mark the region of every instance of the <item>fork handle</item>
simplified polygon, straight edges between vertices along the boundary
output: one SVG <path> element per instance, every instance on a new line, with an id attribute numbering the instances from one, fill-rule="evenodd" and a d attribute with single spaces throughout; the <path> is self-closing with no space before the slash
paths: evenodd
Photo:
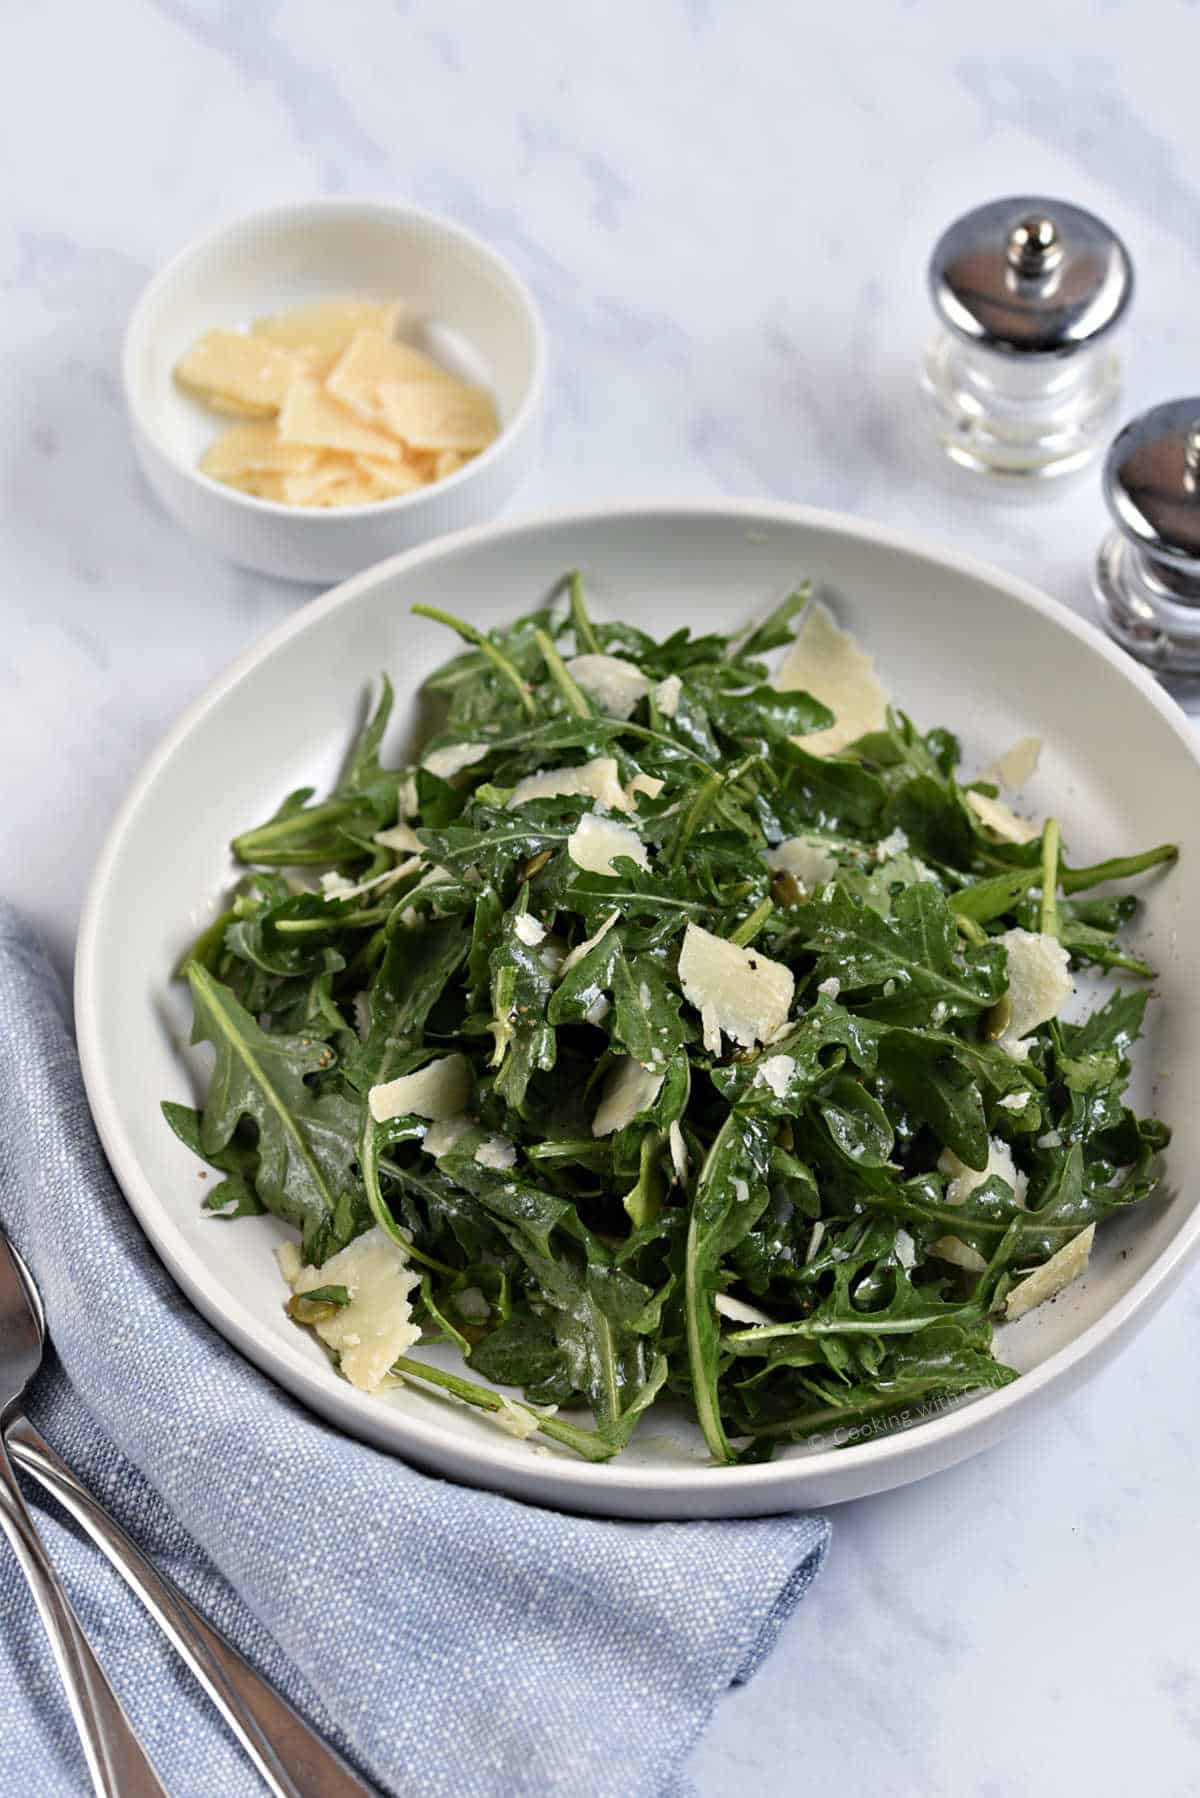
<path id="1" fill-rule="evenodd" d="M 96 1792 L 103 1798 L 168 1798 L 101 1666 L 94 1655 L 50 1561 L 18 1487 L 11 1462 L 0 1437 L 0 1523 L 15 1552 L 49 1636 Z"/>
<path id="2" fill-rule="evenodd" d="M 39 1481 L 89 1535 L 148 1610 L 223 1715 L 276 1798 L 372 1798 L 369 1789 L 346 1764 L 156 1568 L 24 1416 L 18 1413 L 7 1423 L 7 1447 L 19 1465 Z"/>

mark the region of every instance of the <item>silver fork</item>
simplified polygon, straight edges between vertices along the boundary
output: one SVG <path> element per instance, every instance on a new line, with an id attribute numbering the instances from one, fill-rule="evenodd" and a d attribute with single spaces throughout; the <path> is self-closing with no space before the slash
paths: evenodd
<path id="1" fill-rule="evenodd" d="M 105 1674 L 90 1647 L 26 1508 L 3 1438 L 42 1359 L 44 1333 L 6 1240 L 0 1233 L 0 1523 L 17 1556 L 47 1630 L 81 1740 L 94 1787 L 103 1798 L 130 1798 L 134 1794 L 167 1796 Z"/>
<path id="2" fill-rule="evenodd" d="M 4 1413 L 3 1431 L 11 1457 L 46 1488 L 95 1542 L 157 1622 L 226 1720 L 276 1798 L 370 1798 L 370 1790 L 343 1761 L 156 1568 L 51 1448 L 19 1409 L 20 1392 Z M 39 1290 L 18 1252 L 0 1232 L 0 1258 L 7 1251 L 38 1333 L 39 1350 L 46 1331 Z M 0 1259 L 0 1373 L 6 1313 L 4 1270 Z M 97 1787 L 123 1793 L 161 1790 L 155 1786 Z"/>

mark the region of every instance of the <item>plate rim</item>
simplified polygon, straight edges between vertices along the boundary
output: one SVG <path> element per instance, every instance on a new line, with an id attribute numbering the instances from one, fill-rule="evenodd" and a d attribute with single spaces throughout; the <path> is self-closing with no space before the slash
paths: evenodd
<path id="1" fill-rule="evenodd" d="M 594 1464 L 529 1453 L 528 1445 L 499 1439 L 482 1446 L 327 1379 L 326 1370 L 261 1333 L 261 1319 L 236 1297 L 206 1289 L 209 1277 L 143 1169 L 105 1075 L 97 959 L 109 879 L 146 794 L 199 722 L 238 684 L 288 642 L 385 580 L 467 546 L 564 526 L 665 519 L 726 519 L 742 525 L 797 526 L 873 545 L 992 586 L 1049 621 L 1116 669 L 1163 719 L 1198 772 L 1200 749 L 1183 712 L 1150 675 L 1077 613 L 1021 578 L 908 531 L 830 510 L 764 499 L 641 499 L 552 508 L 454 532 L 375 563 L 296 609 L 229 663 L 182 713 L 147 758 L 110 826 L 88 885 L 76 941 L 74 988 L 77 1042 L 89 1106 L 114 1177 L 145 1236 L 185 1295 L 217 1333 L 314 1412 L 362 1440 L 472 1485 L 500 1489 L 542 1503 L 615 1515 L 648 1517 L 753 1514 L 881 1491 L 950 1465 L 1006 1435 L 1028 1409 L 1061 1388 L 1063 1395 L 1101 1365 L 1153 1315 L 1200 1248 L 1200 1206 L 1127 1291 L 1075 1339 L 1008 1386 L 976 1396 L 969 1404 L 851 1447 L 822 1449 L 797 1460 L 719 1469 L 700 1463 L 676 1469 L 651 1469 L 612 1462 Z"/>

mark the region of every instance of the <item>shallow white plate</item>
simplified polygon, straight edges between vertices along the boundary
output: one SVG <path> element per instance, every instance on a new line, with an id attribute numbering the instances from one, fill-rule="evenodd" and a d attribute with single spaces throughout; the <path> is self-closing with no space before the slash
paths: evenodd
<path id="1" fill-rule="evenodd" d="M 478 530 L 395 559 L 355 578 L 289 620 L 240 661 L 190 710 L 152 759 L 120 814 L 96 871 L 81 930 L 77 972 L 78 1029 L 86 1084 L 108 1156 L 137 1216 L 175 1278 L 208 1319 L 259 1366 L 340 1427 L 446 1475 L 563 1507 L 642 1517 L 746 1514 L 860 1496 L 926 1475 L 985 1447 L 1099 1367 L 1166 1296 L 1200 1235 L 1196 1197 L 1180 1189 L 1200 1150 L 1196 1016 L 1200 1014 L 1200 967 L 1176 927 L 1200 911 L 1200 761 L 1182 716 L 1147 677 L 1074 617 L 1019 582 L 865 524 L 793 508 L 709 503 L 585 512 Z M 445 630 L 409 615 L 413 601 L 430 601 L 486 625 L 532 607 L 568 568 L 581 567 L 594 608 L 659 630 L 725 628 L 751 618 L 808 576 L 830 591 L 842 617 L 869 645 L 891 690 L 923 727 L 941 721 L 959 731 L 974 767 L 1030 732 L 1047 743 L 1028 802 L 1062 817 L 1071 858 L 1082 862 L 1172 839 L 1184 845 L 1177 868 L 1141 883 L 1147 901 L 1139 939 L 1159 969 L 1162 994 L 1139 1052 L 1136 1094 L 1172 1124 L 1171 1193 L 1102 1228 L 1091 1272 L 1056 1301 L 1002 1332 L 1002 1354 L 1026 1373 L 1018 1382 L 898 1432 L 850 1447 L 794 1448 L 766 1466 L 718 1470 L 707 1465 L 698 1431 L 656 1411 L 617 1462 L 596 1467 L 506 1436 L 487 1418 L 407 1388 L 384 1399 L 358 1394 L 336 1375 L 315 1343 L 286 1319 L 272 1247 L 285 1232 L 269 1217 L 226 1223 L 202 1215 L 197 1165 L 159 1118 L 159 1097 L 190 1098 L 203 1078 L 203 1062 L 188 1062 L 186 1002 L 168 980 L 176 956 L 208 918 L 234 871 L 226 843 L 296 786 L 331 780 L 378 671 L 390 670 L 400 697 L 389 752 L 403 754 L 421 679 L 455 647 Z"/>

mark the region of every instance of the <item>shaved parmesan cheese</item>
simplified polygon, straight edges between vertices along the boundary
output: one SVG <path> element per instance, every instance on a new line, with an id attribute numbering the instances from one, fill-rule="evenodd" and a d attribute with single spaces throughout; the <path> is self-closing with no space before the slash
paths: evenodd
<path id="1" fill-rule="evenodd" d="M 717 1293 L 714 1299 L 714 1308 L 719 1315 L 729 1320 L 752 1326 L 773 1324 L 777 1321 L 754 1305 L 727 1294 Z"/>
<path id="2" fill-rule="evenodd" d="M 617 811 L 628 812 L 634 809 L 619 781 L 616 759 L 612 757 L 600 757 L 578 766 L 538 772 L 519 781 L 509 797 L 508 806 L 513 807 L 544 798 L 580 795 L 592 798 L 596 803 Z"/>
<path id="3" fill-rule="evenodd" d="M 682 692 L 682 682 L 679 676 L 673 674 L 661 681 L 654 689 L 653 697 L 656 708 L 662 716 L 671 719 L 675 717 Z"/>
<path id="4" fill-rule="evenodd" d="M 1053 1297 L 1082 1274 L 1087 1268 L 1095 1232 L 1093 1222 L 1059 1250 L 1043 1265 L 1013 1287 L 1007 1295 L 1003 1314 L 1006 1321 L 1014 1321 L 1030 1310 Z"/>
<path id="5" fill-rule="evenodd" d="M 762 1061 L 757 1068 L 754 1084 L 767 1086 L 780 1100 L 785 1097 L 795 1066 L 793 1058 L 784 1054 L 777 1054 Z"/>
<path id="6" fill-rule="evenodd" d="M 818 983 L 817 992 L 833 1000 L 837 999 L 840 993 L 841 985 L 839 977 L 835 976 L 830 976 Z"/>
<path id="7" fill-rule="evenodd" d="M 679 1184 L 685 1185 L 688 1177 L 690 1161 L 680 1125 L 677 1120 L 672 1120 L 668 1132 L 669 1147 L 675 1178 Z"/>
<path id="8" fill-rule="evenodd" d="M 412 1321 L 410 1295 L 420 1279 L 403 1250 L 379 1226 L 365 1232 L 319 1267 L 303 1267 L 291 1284 L 298 1295 L 326 1286 L 343 1286 L 349 1294 L 349 1302 L 328 1319 L 314 1324 L 317 1335 L 339 1355 L 341 1370 L 350 1383 L 367 1392 L 379 1389 L 396 1359 L 420 1339 L 420 1328 Z"/>
<path id="9" fill-rule="evenodd" d="M 281 313 L 256 320 L 252 328 L 254 335 L 291 349 L 310 350 L 328 364 L 346 348 L 359 330 L 368 329 L 389 337 L 394 330 L 400 310 L 397 303 L 382 304 L 352 299 L 335 299 L 298 306 Z"/>
<path id="10" fill-rule="evenodd" d="M 1016 928 L 1002 933 L 998 939 L 1007 950 L 1009 1021 L 998 1040 L 1001 1047 L 1016 1059 L 1023 1059 L 1028 1052 L 1021 1040 L 1041 1024 L 1057 1017 L 1073 990 L 1069 969 L 1069 954 L 1055 937 Z"/>
<path id="11" fill-rule="evenodd" d="M 442 381 L 450 379 L 446 372 L 419 351 L 386 335 L 382 331 L 366 328 L 357 332 L 326 379 L 327 390 L 335 398 L 369 423 L 383 423 L 379 389 L 384 381 Z"/>
<path id="12" fill-rule="evenodd" d="M 902 1228 L 897 1230 L 893 1246 L 894 1253 L 898 1262 L 906 1271 L 911 1269 L 915 1266 L 916 1258 L 916 1247 L 914 1239 L 909 1232 Z"/>
<path id="13" fill-rule="evenodd" d="M 809 893 L 834 878 L 838 871 L 838 862 L 827 847 L 817 839 L 800 836 L 787 839 L 764 854 L 769 867 L 791 874 L 803 892 Z"/>
<path id="14" fill-rule="evenodd" d="M 624 1128 L 640 1113 L 652 1106 L 662 1086 L 664 1075 L 647 1069 L 633 1057 L 623 1056 L 615 1063 L 606 1076 L 602 1098 L 592 1123 L 593 1137 L 606 1136 Z"/>
<path id="15" fill-rule="evenodd" d="M 369 1109 L 376 1122 L 385 1122 L 392 1118 L 410 1114 L 436 1121 L 444 1120 L 464 1110 L 471 1091 L 470 1065 L 463 1054 L 455 1053 L 429 1063 L 417 1071 L 372 1087 L 368 1095 Z"/>
<path id="16" fill-rule="evenodd" d="M 587 1008 L 583 1015 L 585 1022 L 593 1026 L 600 1026 L 611 1010 L 611 1001 L 605 993 L 600 993 Z"/>
<path id="17" fill-rule="evenodd" d="M 232 426 L 210 446 L 199 463 L 200 470 L 216 480 L 227 481 L 236 476 L 254 472 L 283 473 L 310 472 L 317 464 L 318 452 L 310 447 L 280 442 L 273 420 L 255 420 Z"/>
<path id="18" fill-rule="evenodd" d="M 493 395 L 486 389 L 448 379 L 384 381 L 378 387 L 379 402 L 387 429 L 412 448 L 426 450 L 482 451 L 500 432 Z"/>
<path id="19" fill-rule="evenodd" d="M 422 844 L 412 827 L 405 823 L 401 823 L 375 833 L 372 840 L 376 844 L 396 851 L 417 854 L 422 853 Z"/>
<path id="20" fill-rule="evenodd" d="M 875 847 L 874 854 L 876 861 L 882 863 L 907 851 L 910 845 L 909 837 L 902 828 L 896 827 L 890 834 L 882 839 Z"/>
<path id="21" fill-rule="evenodd" d="M 470 742 L 451 745 L 430 752 L 423 758 L 422 765 L 427 771 L 439 778 L 448 781 L 465 768 L 482 760 L 490 751 L 490 745 L 482 742 Z"/>
<path id="22" fill-rule="evenodd" d="M 620 916 L 619 911 L 613 910 L 594 935 L 581 941 L 563 960 L 559 969 L 559 978 L 563 977 L 596 946 L 616 923 Z"/>
<path id="23" fill-rule="evenodd" d="M 326 507 L 363 504 L 379 496 L 378 483 L 352 456 L 324 450 L 313 468 L 286 474 L 282 478 L 282 498 L 288 504 L 310 507 Z"/>
<path id="24" fill-rule="evenodd" d="M 969 1272 L 978 1273 L 985 1271 L 987 1264 L 985 1257 L 977 1250 L 954 1235 L 947 1235 L 937 1239 L 931 1246 L 931 1252 L 938 1257 Z"/>
<path id="25" fill-rule="evenodd" d="M 457 1312 L 470 1322 L 482 1323 L 487 1321 L 491 1314 L 491 1307 L 486 1297 L 480 1288 L 472 1286 L 454 1295 L 452 1301 Z"/>
<path id="26" fill-rule="evenodd" d="M 452 881 L 454 877 L 444 866 L 436 865 L 429 869 L 410 891 L 410 898 L 421 890 L 430 886 Z M 405 907 L 401 914 L 401 920 L 406 928 L 416 928 L 421 922 L 421 916 L 415 907 L 410 904 Z"/>
<path id="27" fill-rule="evenodd" d="M 474 1159 L 478 1164 L 496 1171 L 506 1171 L 514 1166 L 516 1159 L 516 1148 L 506 1136 L 497 1134 L 486 1138 L 476 1149 Z"/>
<path id="28" fill-rule="evenodd" d="M 662 779 L 639 772 L 631 780 L 624 789 L 627 798 L 632 806 L 638 795 L 643 794 L 650 798 L 657 798 L 664 788 L 665 783 Z"/>
<path id="29" fill-rule="evenodd" d="M 529 947 L 537 947 L 546 937 L 545 927 L 529 913 L 523 913 L 515 916 L 513 920 L 513 928 L 519 939 Z"/>
<path id="30" fill-rule="evenodd" d="M 613 858 L 630 856 L 642 870 L 649 867 L 649 856 L 636 831 L 627 825 L 589 813 L 583 816 L 567 840 L 567 851 L 571 860 L 580 868 L 603 876 L 614 876 Z"/>
<path id="31" fill-rule="evenodd" d="M 818 1220 L 814 1224 L 806 1250 L 804 1260 L 806 1266 L 815 1259 L 826 1230 L 826 1223 L 822 1220 Z"/>
<path id="32" fill-rule="evenodd" d="M 358 884 L 350 882 L 335 872 L 324 873 L 321 877 L 323 896 L 328 901 L 346 900 L 358 897 L 370 891 L 382 891 L 414 872 L 420 864 L 421 857 L 412 857 L 397 866 Z"/>
<path id="33" fill-rule="evenodd" d="M 1005 1095 L 998 1100 L 998 1107 L 1016 1112 L 1024 1111 L 1031 1095 L 1024 1091 L 1019 1091 Z"/>
<path id="34" fill-rule="evenodd" d="M 568 672 L 578 685 L 607 715 L 620 719 L 628 719 L 650 688 L 650 683 L 637 666 L 622 657 L 590 653 L 576 656 L 566 664 Z"/>
<path id="35" fill-rule="evenodd" d="M 307 377 L 292 380 L 282 401 L 278 428 L 281 441 L 374 456 L 384 460 L 398 460 L 401 447 L 391 438 L 362 424 L 330 398 L 317 381 Z"/>
<path id="36" fill-rule="evenodd" d="M 866 733 L 881 729 L 886 724 L 887 696 L 874 671 L 873 660 L 862 650 L 852 635 L 839 628 L 827 606 L 815 601 L 806 609 L 795 639 L 774 683 L 781 690 L 803 689 L 829 708 L 836 720 L 830 728 L 795 739 L 810 755 L 831 756 Z"/>
<path id="37" fill-rule="evenodd" d="M 1042 746 L 1041 739 L 1030 735 L 1018 740 L 1011 748 L 998 758 L 982 773 L 981 778 L 991 784 L 996 784 L 1012 791 L 1020 791 L 1036 770 Z"/>
<path id="38" fill-rule="evenodd" d="M 549 937 L 540 949 L 539 958 L 547 971 L 554 978 L 559 978 L 565 957 L 564 946 L 559 938 Z"/>
<path id="39" fill-rule="evenodd" d="M 299 1246 L 295 1241 L 289 1239 L 277 1245 L 275 1252 L 277 1263 L 287 1285 L 293 1285 L 303 1267 L 303 1261 Z"/>
<path id="40" fill-rule="evenodd" d="M 204 334 L 176 363 L 175 374 L 180 383 L 210 400 L 219 399 L 223 410 L 251 417 L 270 417 L 280 408 L 293 383 L 304 376 L 309 362 L 303 354 L 237 331 L 214 329 Z"/>
<path id="41" fill-rule="evenodd" d="M 951 1149 L 944 1149 L 938 1163 L 939 1170 L 951 1176 L 945 1192 L 946 1202 L 952 1205 L 961 1204 L 990 1177 L 997 1176 L 1012 1188 L 1017 1204 L 1024 1206 L 1028 1183 L 1027 1176 L 1016 1167 L 1010 1146 L 1000 1138 L 989 1138 L 987 1165 L 983 1171 L 968 1168 Z"/>
<path id="42" fill-rule="evenodd" d="M 409 818 L 417 816 L 419 812 L 419 803 L 417 791 L 415 771 L 409 770 L 398 784 L 398 806 L 402 817 Z"/>
<path id="43" fill-rule="evenodd" d="M 379 498 L 401 495 L 415 491 L 429 484 L 429 475 L 408 461 L 390 461 L 369 455 L 360 455 L 355 458 L 358 468 L 369 481 L 373 491 L 371 497 Z"/>
<path id="44" fill-rule="evenodd" d="M 426 1153 L 437 1159 L 446 1154 L 472 1125 L 472 1120 L 464 1113 L 459 1113 L 431 1124 L 424 1136 L 422 1146 Z"/>
<path id="45" fill-rule="evenodd" d="M 968 806 L 984 827 L 1001 841 L 1022 844 L 1032 841 L 1040 835 L 1040 827 L 1028 820 L 1020 818 L 1002 802 L 969 789 L 965 796 Z"/>
<path id="46" fill-rule="evenodd" d="M 500 1409 L 492 1414 L 497 1424 L 509 1434 L 521 1440 L 525 1440 L 534 1435 L 539 1427 L 539 1421 L 536 1415 L 530 1410 L 501 1395 Z"/>
<path id="47" fill-rule="evenodd" d="M 735 945 L 688 922 L 677 970 L 685 998 L 700 1011 L 706 1049 L 715 1055 L 721 1052 L 721 1032 L 745 1048 L 764 1041 L 786 1021 L 794 992 L 794 977 L 787 967 L 756 950 Z"/>

